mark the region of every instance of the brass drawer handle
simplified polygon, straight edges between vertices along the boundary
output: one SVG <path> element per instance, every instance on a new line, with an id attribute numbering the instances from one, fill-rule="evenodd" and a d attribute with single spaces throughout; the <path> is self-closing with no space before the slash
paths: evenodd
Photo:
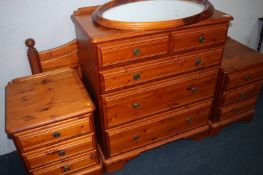
<path id="1" fill-rule="evenodd" d="M 187 123 L 190 124 L 194 121 L 193 120 L 192 117 L 188 117 L 186 120 Z"/>
<path id="2" fill-rule="evenodd" d="M 65 165 L 63 168 L 62 166 L 63 172 L 69 172 L 70 171 L 70 167 L 68 165 Z"/>
<path id="3" fill-rule="evenodd" d="M 199 89 L 195 87 L 189 87 L 188 90 L 190 90 L 193 94 L 194 92 L 194 94 L 199 92 Z"/>
<path id="4" fill-rule="evenodd" d="M 54 132 L 56 133 L 53 133 L 53 137 L 56 138 L 58 138 L 62 135 L 58 132 Z"/>
<path id="5" fill-rule="evenodd" d="M 203 35 L 202 34 L 199 38 L 199 42 L 202 43 L 206 42 L 205 41 L 205 36 Z"/>
<path id="6" fill-rule="evenodd" d="M 246 81 L 248 81 L 252 80 L 252 77 L 249 75 L 247 75 L 244 77 Z"/>
<path id="7" fill-rule="evenodd" d="M 133 51 L 134 56 L 139 56 L 141 52 L 139 48 L 135 48 Z"/>
<path id="8" fill-rule="evenodd" d="M 231 111 L 237 114 L 241 112 L 241 109 L 234 109 Z"/>
<path id="9" fill-rule="evenodd" d="M 134 136 L 133 139 L 134 141 L 138 141 L 140 138 L 140 136 L 138 135 Z"/>
<path id="10" fill-rule="evenodd" d="M 66 153 L 65 150 L 59 150 L 58 153 L 59 156 L 65 156 Z"/>
<path id="11" fill-rule="evenodd" d="M 132 106 L 132 108 L 137 109 L 141 108 L 140 107 L 140 104 L 135 102 Z"/>
<path id="12" fill-rule="evenodd" d="M 249 96 L 245 93 L 241 93 L 240 95 L 240 99 L 244 99 L 248 97 Z"/>
<path id="13" fill-rule="evenodd" d="M 202 60 L 199 58 L 197 58 L 195 62 L 196 66 L 200 66 L 202 64 Z"/>
<path id="14" fill-rule="evenodd" d="M 140 73 L 136 73 L 135 75 L 134 73 L 133 79 L 136 80 L 140 80 L 141 78 L 141 74 Z"/>

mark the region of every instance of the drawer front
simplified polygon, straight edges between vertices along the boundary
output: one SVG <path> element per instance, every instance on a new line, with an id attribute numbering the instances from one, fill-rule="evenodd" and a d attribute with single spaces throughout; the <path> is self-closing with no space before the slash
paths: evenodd
<path id="1" fill-rule="evenodd" d="M 90 151 L 93 149 L 95 149 L 95 145 L 93 141 L 93 134 L 89 134 L 91 135 L 86 135 L 72 139 L 47 147 L 23 154 L 23 157 L 27 164 L 30 169 L 37 168 L 35 167 L 43 166 L 56 161 L 60 160 L 82 153 Z"/>
<path id="2" fill-rule="evenodd" d="M 16 134 L 15 136 L 19 142 L 20 146 L 21 144 L 22 151 L 27 151 L 31 149 L 40 147 L 49 144 L 57 142 L 67 138 L 69 138 L 83 134 L 88 133 L 92 131 L 90 126 L 89 117 L 85 116 L 85 117 L 76 118 L 59 122 L 42 127 L 41 127 L 24 132 Z"/>
<path id="3" fill-rule="evenodd" d="M 223 96 L 223 100 L 222 105 L 224 106 L 232 104 L 240 101 L 243 100 L 253 97 L 258 95 L 262 85 L 262 81 L 254 83 L 253 84 L 242 87 L 225 92 Z"/>
<path id="4" fill-rule="evenodd" d="M 210 50 L 203 53 L 198 52 L 190 54 L 184 55 L 180 55 L 163 59 L 156 60 L 152 61 L 149 61 L 145 63 L 141 63 L 128 66 L 124 66 L 121 68 L 117 68 L 104 71 L 100 73 L 104 82 L 104 91 L 107 91 L 129 86 L 132 85 L 163 77 L 177 74 L 185 72 L 204 68 L 215 65 L 220 65 L 223 49 L 221 48 L 210 49 Z"/>
<path id="5" fill-rule="evenodd" d="M 75 171 L 97 164 L 98 160 L 96 151 L 93 151 L 91 152 L 76 156 L 71 159 L 64 161 L 59 162 L 57 163 L 51 164 L 48 166 L 39 168 L 32 171 L 32 174 L 35 175 L 52 175 L 69 174 L 73 173 Z"/>
<path id="6" fill-rule="evenodd" d="M 224 119 L 232 117 L 238 115 L 240 115 L 248 111 L 256 110 L 255 109 L 256 105 L 257 97 L 254 97 L 254 98 L 234 104 L 229 106 L 223 107 L 219 109 L 219 115 L 220 119 Z"/>
<path id="7" fill-rule="evenodd" d="M 225 89 L 229 90 L 230 89 L 245 85 L 253 82 L 258 81 L 263 79 L 263 68 L 261 65 L 260 67 L 256 67 L 248 70 L 240 71 L 242 72 L 232 73 L 231 75 L 231 73 L 227 75 L 227 80 L 226 84 Z"/>
<path id="8" fill-rule="evenodd" d="M 212 70 L 199 72 L 186 75 L 171 79 L 167 79 L 162 81 L 156 82 L 128 90 L 121 91 L 117 93 L 113 94 L 103 95 L 103 99 L 104 103 L 103 105 L 105 113 L 103 114 L 106 116 L 107 126 L 110 127 L 130 121 L 145 117 L 145 116 L 173 108 L 200 100 L 212 97 L 214 93 L 218 69 L 214 69 Z"/>
<path id="9" fill-rule="evenodd" d="M 107 66 L 125 62 L 139 60 L 141 59 L 155 56 L 166 55 L 168 54 L 168 35 L 166 34 L 164 35 L 159 35 L 155 36 L 143 37 L 135 39 L 131 39 L 123 40 L 115 42 L 111 42 L 106 44 L 102 44 L 98 45 L 98 51 L 100 60 L 100 64 L 103 66 Z"/>
<path id="10" fill-rule="evenodd" d="M 127 126 L 123 126 L 108 130 L 107 133 L 110 145 L 110 156 L 112 156 L 126 152 L 130 150 L 138 148 L 155 142 L 184 132 L 204 125 L 208 124 L 208 120 L 210 111 L 211 101 L 204 102 L 200 102 L 196 105 L 191 105 L 182 109 L 178 109 L 156 115 L 148 119 L 143 120 L 140 122 L 136 122 Z"/>
<path id="11" fill-rule="evenodd" d="M 225 42 L 227 34 L 227 25 L 218 25 L 208 28 L 208 27 L 200 29 L 193 29 L 181 31 L 174 32 L 173 35 L 173 52 L 175 53 L 180 52 L 185 50 L 198 49 L 198 48 L 207 46 L 211 45 L 222 44 Z"/>

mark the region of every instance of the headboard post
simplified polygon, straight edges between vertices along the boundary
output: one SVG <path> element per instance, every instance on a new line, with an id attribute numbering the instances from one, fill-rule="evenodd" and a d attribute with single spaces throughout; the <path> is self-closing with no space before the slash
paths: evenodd
<path id="1" fill-rule="evenodd" d="M 32 74 L 35 74 L 43 72 L 40 61 L 38 52 L 36 48 L 33 46 L 35 46 L 35 42 L 34 39 L 30 38 L 29 38 L 25 40 L 25 44 L 28 48 L 27 52 L 27 56 L 30 64 Z"/>

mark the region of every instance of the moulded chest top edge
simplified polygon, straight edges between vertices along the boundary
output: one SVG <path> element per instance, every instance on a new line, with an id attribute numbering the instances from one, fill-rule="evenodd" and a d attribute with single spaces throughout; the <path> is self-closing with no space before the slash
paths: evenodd
<path id="1" fill-rule="evenodd" d="M 72 16 L 72 20 L 75 25 L 75 28 L 82 30 L 87 36 L 89 36 L 91 42 L 94 43 L 104 42 L 113 40 L 122 39 L 129 37 L 134 37 L 138 36 L 147 35 L 163 32 L 180 30 L 202 26 L 215 24 L 218 23 L 229 23 L 233 18 L 233 17 L 222 12 L 215 10 L 213 16 L 210 18 L 194 24 L 181 27 L 174 28 L 162 30 L 137 31 L 133 30 L 120 30 L 107 28 L 100 26 L 93 21 L 92 16 L 92 12 L 97 8 L 95 7 L 86 7 L 88 8 L 83 8 L 76 10 Z"/>

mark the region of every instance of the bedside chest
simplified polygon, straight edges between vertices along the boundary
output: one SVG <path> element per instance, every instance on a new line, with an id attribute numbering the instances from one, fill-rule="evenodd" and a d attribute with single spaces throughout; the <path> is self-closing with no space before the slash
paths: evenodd
<path id="1" fill-rule="evenodd" d="M 44 175 L 67 174 L 73 175 L 88 174 L 101 174 L 101 165 L 96 146 L 96 138 L 94 132 L 93 116 L 94 106 L 79 78 L 77 72 L 70 69 L 58 69 L 58 70 L 26 77 L 13 80 L 6 86 L 6 131 L 13 139 L 18 151 L 19 151 L 30 174 L 37 175 Z"/>
<path id="2" fill-rule="evenodd" d="M 225 126 L 236 121 L 245 120 L 251 120 L 254 114 L 257 97 L 261 88 L 263 80 L 263 55 L 241 44 L 234 40 L 230 39 L 227 42 L 225 49 L 222 63 L 219 75 L 213 108 L 213 112 L 211 120 L 211 133 L 212 135 L 216 134 Z"/>

